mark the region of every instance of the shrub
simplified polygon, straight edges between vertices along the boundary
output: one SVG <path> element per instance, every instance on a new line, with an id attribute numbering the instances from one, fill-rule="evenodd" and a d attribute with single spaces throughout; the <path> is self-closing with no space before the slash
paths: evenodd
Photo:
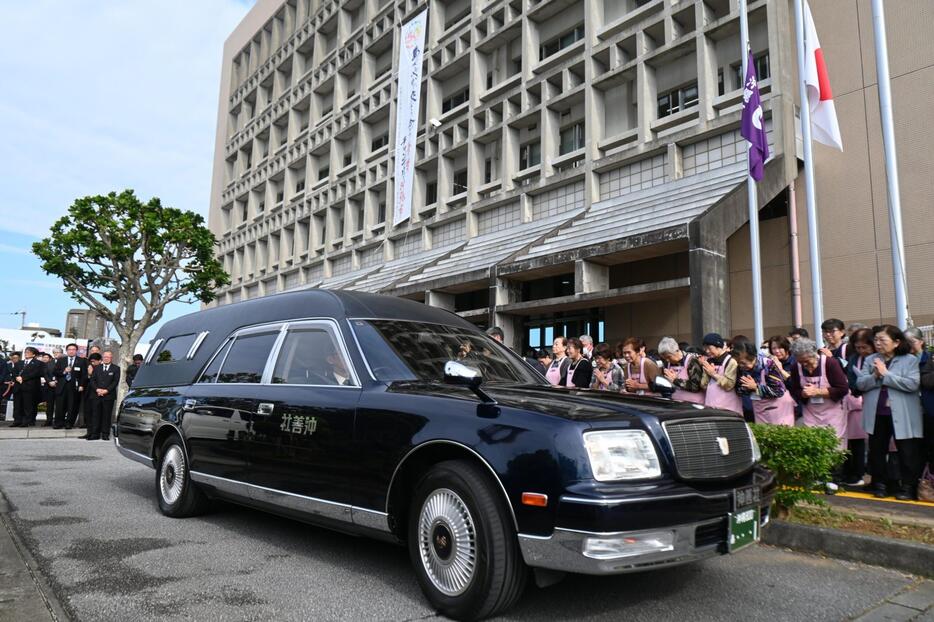
<path id="1" fill-rule="evenodd" d="M 762 463 L 775 474 L 777 486 L 774 502 L 778 516 L 785 516 L 791 507 L 802 501 L 822 505 L 823 501 L 813 489 L 831 480 L 831 472 L 846 459 L 847 452 L 840 450 L 838 438 L 830 427 L 804 427 L 752 424 L 752 429 L 762 452 Z"/>

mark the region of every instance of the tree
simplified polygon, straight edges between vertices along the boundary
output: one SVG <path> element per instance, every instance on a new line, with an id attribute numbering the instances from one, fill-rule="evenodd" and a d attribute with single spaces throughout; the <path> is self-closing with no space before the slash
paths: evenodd
<path id="1" fill-rule="evenodd" d="M 155 197 L 144 203 L 130 189 L 119 193 L 84 197 L 74 201 L 67 214 L 54 223 L 49 236 L 33 245 L 33 252 L 42 262 L 42 268 L 46 273 L 61 278 L 65 289 L 75 300 L 95 310 L 111 323 L 120 339 L 118 362 L 123 370 L 131 363 L 135 348 L 146 330 L 161 319 L 166 306 L 175 301 L 208 303 L 214 300 L 216 288 L 229 284 L 229 277 L 213 254 L 217 241 L 199 214 L 165 206 Z M 121 378 L 116 403 L 121 404 L 127 387 Z"/>

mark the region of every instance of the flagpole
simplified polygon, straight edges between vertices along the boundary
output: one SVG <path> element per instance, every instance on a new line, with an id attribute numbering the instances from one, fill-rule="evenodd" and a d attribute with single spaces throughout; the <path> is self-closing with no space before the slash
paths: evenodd
<path id="1" fill-rule="evenodd" d="M 800 99 L 800 114 L 803 146 L 808 233 L 809 259 L 811 271 L 812 303 L 815 339 L 817 338 L 823 319 L 822 288 L 819 236 L 815 193 L 810 116 L 810 111 L 805 80 L 806 76 L 805 31 L 803 11 L 803 0 L 794 0 Z"/>
<path id="2" fill-rule="evenodd" d="M 889 218 L 895 292 L 896 315 L 898 327 L 904 329 L 911 324 L 907 291 L 905 255 L 900 200 L 900 194 L 893 117 L 884 11 L 882 0 L 872 0 L 872 12 L 874 32 L 878 88 L 879 94 L 888 196 Z"/>
<path id="3" fill-rule="evenodd" d="M 751 155 L 752 143 L 747 145 L 747 194 L 752 282 L 754 336 L 756 349 L 760 347 L 764 340 L 760 245 L 757 192 L 757 184 L 751 173 Z M 741 73 L 744 84 L 746 79 L 749 53 L 749 38 L 747 8 L 747 0 L 739 0 L 740 30 L 742 66 Z"/>

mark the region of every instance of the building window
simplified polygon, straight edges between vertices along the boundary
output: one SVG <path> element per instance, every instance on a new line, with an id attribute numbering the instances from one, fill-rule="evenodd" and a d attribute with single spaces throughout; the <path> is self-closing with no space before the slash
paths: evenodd
<path id="1" fill-rule="evenodd" d="M 672 90 L 666 93 L 659 95 L 657 99 L 658 105 L 658 119 L 668 116 L 697 105 L 698 101 L 698 95 L 697 82 L 692 83 Z"/>
<path id="2" fill-rule="evenodd" d="M 246 222 L 246 221 L 248 217 L 248 207 L 246 203 L 242 203 L 241 213 L 241 217 L 240 222 Z"/>
<path id="3" fill-rule="evenodd" d="M 540 45 L 540 60 L 547 58 L 583 39 L 584 37 L 584 25 L 580 24 L 573 29 Z"/>
<path id="4" fill-rule="evenodd" d="M 486 158 L 484 165 L 484 183 L 491 183 L 493 179 L 493 163 L 492 158 Z"/>
<path id="5" fill-rule="evenodd" d="M 261 213 L 262 212 L 264 211 L 265 205 L 265 200 L 260 200 L 257 206 L 257 212 Z"/>
<path id="6" fill-rule="evenodd" d="M 452 95 L 442 101 L 442 114 L 446 113 L 455 108 L 467 102 L 469 95 L 469 89 L 465 87 L 463 90 Z"/>
<path id="7" fill-rule="evenodd" d="M 371 142 L 371 151 L 376 151 L 380 149 L 388 144 L 388 131 L 374 138 Z"/>
<path id="8" fill-rule="evenodd" d="M 757 79 L 760 81 L 770 78 L 770 71 L 769 54 L 767 50 L 759 54 L 753 56 L 753 61 L 755 68 Z M 735 80 L 736 88 L 743 88 L 744 84 L 744 77 L 742 74 L 742 64 L 738 63 L 731 66 L 733 76 Z"/>
<path id="9" fill-rule="evenodd" d="M 305 190 L 305 180 L 301 180 L 296 183 L 295 190 L 296 193 L 299 193 Z"/>
<path id="10" fill-rule="evenodd" d="M 426 188 L 426 205 L 430 205 L 437 202 L 437 181 L 432 181 L 427 183 Z"/>
<path id="11" fill-rule="evenodd" d="M 353 162 L 353 157 L 352 153 L 348 153 L 344 155 L 343 164 L 345 167 L 351 165 Z"/>
<path id="12" fill-rule="evenodd" d="M 386 204 L 385 200 L 380 200 L 377 207 L 377 224 L 385 223 L 386 218 Z"/>
<path id="13" fill-rule="evenodd" d="M 581 121 L 570 126 L 566 127 L 560 131 L 560 156 L 584 148 L 584 123 Z"/>
<path id="14" fill-rule="evenodd" d="M 281 203 L 284 199 L 284 192 L 280 190 L 280 191 L 277 192 L 276 197 L 276 201 L 277 203 Z"/>
<path id="15" fill-rule="evenodd" d="M 467 169 L 462 169 L 455 172 L 453 176 L 452 191 L 452 195 L 457 195 L 467 191 Z"/>
<path id="16" fill-rule="evenodd" d="M 344 237 L 344 215 L 343 210 L 338 210 L 335 216 L 335 239 L 338 240 Z"/>
<path id="17" fill-rule="evenodd" d="M 493 81 L 494 77 L 492 71 L 491 71 L 487 73 L 486 80 L 486 89 L 488 90 L 492 88 L 494 84 Z"/>
<path id="18" fill-rule="evenodd" d="M 365 214 L 364 207 L 365 206 L 361 205 L 357 207 L 357 218 L 356 227 L 357 231 L 362 231 L 364 227 L 365 221 Z"/>
<path id="19" fill-rule="evenodd" d="M 519 169 L 523 170 L 540 164 L 541 159 L 540 144 L 537 140 L 536 142 L 530 143 L 520 146 Z"/>
<path id="20" fill-rule="evenodd" d="M 325 179 L 329 177 L 329 166 L 323 166 L 319 168 L 318 179 L 320 180 Z"/>

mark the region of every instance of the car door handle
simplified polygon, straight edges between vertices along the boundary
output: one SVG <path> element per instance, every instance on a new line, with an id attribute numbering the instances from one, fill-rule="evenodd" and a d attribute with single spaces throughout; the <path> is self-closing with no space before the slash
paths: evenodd
<path id="1" fill-rule="evenodd" d="M 270 403 L 259 403 L 257 407 L 257 413 L 261 415 L 271 415 L 274 409 L 274 404 Z"/>

